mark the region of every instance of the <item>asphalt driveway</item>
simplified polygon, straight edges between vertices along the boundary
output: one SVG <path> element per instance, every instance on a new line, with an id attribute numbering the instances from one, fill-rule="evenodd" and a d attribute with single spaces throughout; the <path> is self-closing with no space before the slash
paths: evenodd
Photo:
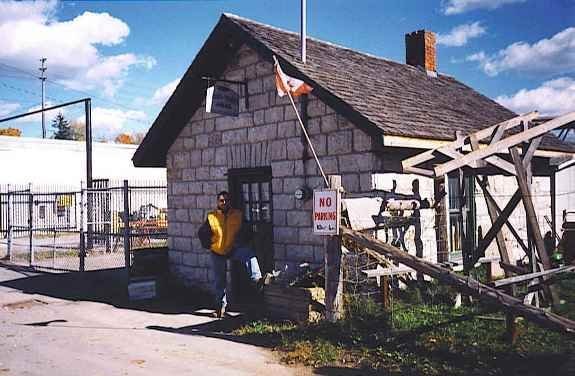
<path id="1" fill-rule="evenodd" d="M 122 270 L 110 270 L 97 272 L 52 274 L 36 273 L 23 268 L 0 264 L 0 375 L 155 375 L 311 375 L 310 369 L 289 367 L 281 364 L 274 353 L 265 347 L 246 343 L 231 334 L 231 330 L 242 320 L 241 316 L 218 321 L 208 316 L 210 311 L 205 308 L 205 297 L 192 295 L 186 296 L 174 294 L 164 299 L 144 304 L 126 301 L 124 290 L 125 276 Z"/>

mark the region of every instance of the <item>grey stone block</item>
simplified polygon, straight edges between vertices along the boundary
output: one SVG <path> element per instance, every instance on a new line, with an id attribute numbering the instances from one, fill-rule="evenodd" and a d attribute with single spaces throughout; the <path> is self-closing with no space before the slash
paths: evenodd
<path id="1" fill-rule="evenodd" d="M 310 99 L 308 103 L 308 116 L 312 117 L 316 117 L 324 115 L 326 111 L 325 106 L 325 104 L 321 101 L 317 99 Z"/>
<path id="2" fill-rule="evenodd" d="M 201 195 L 197 197 L 197 208 L 202 209 L 210 209 L 215 206 L 215 198 L 210 195 Z"/>
<path id="3" fill-rule="evenodd" d="M 263 89 L 263 85 L 262 80 L 261 78 L 255 78 L 257 79 L 252 79 L 248 81 L 248 92 L 250 95 L 262 93 Z"/>
<path id="4" fill-rule="evenodd" d="M 288 176 L 293 176 L 294 174 L 294 162 L 292 161 L 279 161 L 275 162 L 272 162 L 272 171 L 273 175 L 277 177 Z"/>
<path id="5" fill-rule="evenodd" d="M 292 194 L 292 196 L 296 189 L 304 185 L 304 179 L 299 177 L 291 178 L 287 178 L 287 177 L 283 179 L 283 192 L 287 194 Z"/>
<path id="6" fill-rule="evenodd" d="M 204 149 L 202 152 L 202 166 L 211 166 L 215 164 L 215 150 L 214 148 L 210 148 L 208 149 Z"/>
<path id="7" fill-rule="evenodd" d="M 282 106 L 275 106 L 277 107 L 267 108 L 265 111 L 265 122 L 268 123 L 275 123 L 280 122 L 284 120 L 284 107 Z"/>
<path id="8" fill-rule="evenodd" d="M 258 110 L 253 112 L 253 122 L 255 126 L 261 125 L 265 123 L 265 110 Z"/>
<path id="9" fill-rule="evenodd" d="M 267 124 L 262 126 L 252 127 L 248 129 L 248 142 L 252 143 L 256 142 L 260 142 L 266 140 L 273 140 L 277 138 L 277 124 Z"/>
<path id="10" fill-rule="evenodd" d="M 274 208 L 273 215 L 273 222 L 274 226 L 285 226 L 287 222 L 286 221 L 286 212 L 285 210 L 281 210 Z"/>
<path id="11" fill-rule="evenodd" d="M 358 192 L 359 190 L 359 175 L 350 173 L 342 175 L 342 184 L 346 191 L 349 192 Z"/>
<path id="12" fill-rule="evenodd" d="M 201 134 L 196 136 L 195 143 L 195 145 L 196 149 L 201 149 L 205 148 L 209 146 L 209 135 L 207 134 Z"/>
<path id="13" fill-rule="evenodd" d="M 291 160 L 294 160 L 301 159 L 303 155 L 304 146 L 300 137 L 294 137 L 286 140 L 287 146 L 287 158 Z"/>
<path id="14" fill-rule="evenodd" d="M 274 229 L 274 242 L 285 243 L 293 242 L 295 238 L 296 240 L 298 235 L 297 228 L 288 227 L 280 226 L 275 226 Z"/>
<path id="15" fill-rule="evenodd" d="M 338 159 L 340 172 L 344 173 L 347 172 L 359 172 L 374 171 L 376 166 L 376 158 L 370 153 L 363 153 L 359 154 L 351 154 L 339 156 Z"/>
<path id="16" fill-rule="evenodd" d="M 184 252 L 182 256 L 182 264 L 188 266 L 199 266 L 198 263 L 198 254 L 194 252 Z"/>
<path id="17" fill-rule="evenodd" d="M 299 243 L 302 244 L 320 245 L 323 241 L 321 236 L 313 234 L 311 225 L 310 227 L 303 227 L 298 229 L 298 235 Z"/>
<path id="18" fill-rule="evenodd" d="M 358 152 L 362 152 L 371 150 L 372 148 L 372 139 L 370 135 L 369 135 L 363 131 L 358 129 L 354 129 L 356 130 L 353 130 L 353 137 L 354 151 Z"/>
<path id="19" fill-rule="evenodd" d="M 287 212 L 287 222 L 288 226 L 303 227 L 311 227 L 312 223 L 311 219 L 312 213 L 308 211 L 299 211 L 293 210 Z"/>
<path id="20" fill-rule="evenodd" d="M 236 129 L 238 130 L 233 130 L 227 131 L 222 133 L 222 143 L 227 145 L 228 144 L 233 144 L 246 143 L 247 141 L 247 129 Z"/>
<path id="21" fill-rule="evenodd" d="M 201 224 L 205 221 L 206 217 L 205 213 L 206 211 L 202 209 L 191 208 L 190 210 L 189 208 L 189 219 L 191 223 L 197 224 Z"/>
<path id="22" fill-rule="evenodd" d="M 196 169 L 196 179 L 199 181 L 205 180 L 209 180 L 210 178 L 210 168 L 208 167 L 200 167 Z"/>
<path id="23" fill-rule="evenodd" d="M 329 135 L 327 139 L 328 149 L 328 155 L 339 155 L 349 153 L 352 151 L 352 131 L 338 131 Z"/>
<path id="24" fill-rule="evenodd" d="M 202 164 L 202 151 L 200 150 L 192 150 L 194 151 L 189 152 L 188 156 L 189 162 L 190 167 L 200 167 Z"/>
<path id="25" fill-rule="evenodd" d="M 283 210 L 289 210 L 294 208 L 295 206 L 295 199 L 293 195 L 283 194 L 275 194 L 273 198 L 273 205 L 274 209 Z"/>
<path id="26" fill-rule="evenodd" d="M 300 126 L 295 122 L 295 121 L 291 120 L 290 121 L 286 121 L 278 123 L 278 128 L 277 130 L 278 138 L 285 138 L 292 137 L 300 134 L 296 131 L 298 131 Z"/>
<path id="27" fill-rule="evenodd" d="M 287 156 L 286 140 L 276 140 L 276 141 L 272 141 L 270 145 L 270 157 L 271 161 L 278 161 L 285 160 Z"/>
<path id="28" fill-rule="evenodd" d="M 175 217 L 177 221 L 181 222 L 185 222 L 189 221 L 188 209 L 176 209 L 176 215 Z"/>
<path id="29" fill-rule="evenodd" d="M 191 168 L 187 169 L 182 170 L 182 180 L 187 182 L 195 180 L 195 169 Z"/>

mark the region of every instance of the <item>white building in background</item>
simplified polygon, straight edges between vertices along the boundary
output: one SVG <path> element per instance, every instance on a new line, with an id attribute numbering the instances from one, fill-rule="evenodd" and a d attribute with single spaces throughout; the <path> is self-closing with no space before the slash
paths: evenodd
<path id="1" fill-rule="evenodd" d="M 76 141 L 18 137 L 0 136 L 0 185 L 9 184 L 62 185 L 79 188 L 81 183 L 86 181 L 86 145 L 84 141 Z M 92 147 L 92 173 L 93 179 L 108 179 L 112 181 L 120 181 L 126 179 L 133 181 L 166 182 L 166 168 L 134 168 L 131 159 L 138 145 L 117 144 L 93 142 Z"/>

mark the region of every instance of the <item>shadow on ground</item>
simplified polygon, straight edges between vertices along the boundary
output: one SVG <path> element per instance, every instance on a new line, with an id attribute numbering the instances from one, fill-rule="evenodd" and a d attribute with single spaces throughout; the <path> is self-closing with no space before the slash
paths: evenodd
<path id="1" fill-rule="evenodd" d="M 38 271 L 31 268 L 0 262 L 0 267 L 17 273 L 20 278 L 0 279 L 0 286 L 16 289 L 28 294 L 38 294 L 73 301 L 88 301 L 104 303 L 120 308 L 139 310 L 154 313 L 174 314 L 191 313 L 210 306 L 210 299 L 208 295 L 199 291 L 195 291 L 176 286 L 163 286 L 160 298 L 152 300 L 138 301 L 129 301 L 127 294 L 127 274 L 124 268 L 109 269 L 83 272 L 51 273 Z"/>

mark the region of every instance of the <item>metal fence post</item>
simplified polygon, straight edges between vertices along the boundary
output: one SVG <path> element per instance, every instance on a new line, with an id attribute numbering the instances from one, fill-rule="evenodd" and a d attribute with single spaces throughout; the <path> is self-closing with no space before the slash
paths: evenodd
<path id="1" fill-rule="evenodd" d="M 11 212 L 11 206 L 12 196 L 10 190 L 10 185 L 8 185 L 7 202 L 7 257 L 9 261 L 12 261 L 12 254 L 11 250 L 12 246 L 12 233 Z"/>
<path id="2" fill-rule="evenodd" d="M 29 266 L 32 266 L 34 263 L 34 259 L 33 224 L 33 201 L 32 186 L 30 183 L 29 187 L 28 202 L 28 215 L 29 237 Z"/>
<path id="3" fill-rule="evenodd" d="M 84 273 L 85 269 L 85 263 L 86 251 L 85 243 L 84 220 L 84 206 L 85 202 L 84 189 L 82 186 L 83 185 L 81 182 L 80 197 L 80 241 L 79 248 L 80 246 L 79 253 L 79 271 Z"/>
<path id="4" fill-rule="evenodd" d="M 123 185 L 123 191 L 124 211 L 123 222 L 124 228 L 123 234 L 124 238 L 123 241 L 124 245 L 125 261 L 126 270 L 129 271 L 130 265 L 130 205 L 129 201 L 130 197 L 129 190 L 128 180 L 124 180 Z"/>

